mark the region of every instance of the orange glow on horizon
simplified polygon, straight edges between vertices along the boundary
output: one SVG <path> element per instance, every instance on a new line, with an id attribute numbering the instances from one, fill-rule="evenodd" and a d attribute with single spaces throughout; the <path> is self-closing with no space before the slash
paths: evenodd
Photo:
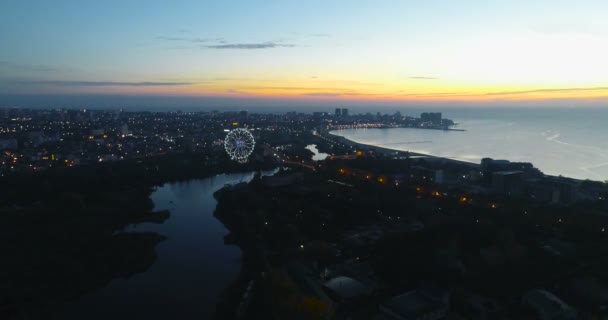
<path id="1" fill-rule="evenodd" d="M 462 85 L 446 82 L 439 82 L 428 85 L 422 85 L 418 83 L 410 83 L 385 81 L 381 84 L 375 83 L 359 83 L 355 81 L 328 81 L 320 83 L 306 80 L 279 80 L 268 86 L 265 82 L 248 81 L 250 82 L 232 81 L 203 82 L 177 86 L 149 86 L 127 87 L 115 86 L 76 88 L 66 88 L 65 94 L 110 94 L 156 96 L 168 96 L 267 99 L 300 100 L 305 101 L 332 100 L 341 101 L 418 102 L 431 101 L 446 102 L 453 101 L 457 102 L 510 101 L 529 101 L 569 99 L 608 99 L 608 86 L 593 85 L 566 87 L 536 86 L 497 86 Z M 52 88 L 42 88 L 40 93 L 55 93 Z"/>

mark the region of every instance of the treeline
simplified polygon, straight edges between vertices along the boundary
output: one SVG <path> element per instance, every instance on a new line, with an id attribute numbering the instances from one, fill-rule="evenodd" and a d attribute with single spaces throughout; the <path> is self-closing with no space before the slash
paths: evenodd
<path id="1" fill-rule="evenodd" d="M 153 204 L 149 196 L 157 185 L 172 181 L 206 177 L 219 173 L 272 167 L 272 162 L 256 161 L 243 165 L 222 158 L 220 154 L 212 156 L 200 154 L 177 154 L 80 166 L 69 168 L 55 168 L 29 175 L 13 175 L 0 179 L 0 249 L 3 253 L 0 273 L 0 319 L 28 319 L 49 318 L 67 302 L 85 293 L 104 286 L 113 279 L 130 275 L 147 270 L 156 259 L 156 245 L 165 239 L 162 235 L 154 233 L 115 232 L 124 229 L 131 224 L 143 222 L 162 222 L 169 217 L 169 212 L 152 212 Z"/>

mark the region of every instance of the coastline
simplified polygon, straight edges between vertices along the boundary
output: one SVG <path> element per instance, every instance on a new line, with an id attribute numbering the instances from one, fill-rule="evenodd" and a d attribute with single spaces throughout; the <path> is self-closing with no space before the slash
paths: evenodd
<path id="1" fill-rule="evenodd" d="M 387 129 L 394 128 L 417 129 L 428 130 L 451 131 L 461 131 L 459 132 L 467 131 L 466 129 L 458 128 L 453 128 L 451 127 L 456 126 L 460 123 L 454 123 L 453 125 L 445 126 L 430 126 L 426 127 L 418 126 L 400 125 L 382 124 L 370 124 L 372 125 L 367 124 L 349 125 L 335 125 L 331 126 L 326 130 L 335 131 L 333 130 L 356 129 Z"/>
<path id="2" fill-rule="evenodd" d="M 248 286 L 256 287 L 256 284 L 262 274 L 267 271 L 268 266 L 266 261 L 263 247 L 256 236 L 249 230 L 250 226 L 242 221 L 244 215 L 234 216 L 229 208 L 226 208 L 226 203 L 222 202 L 222 198 L 230 192 L 235 190 L 235 185 L 230 186 L 226 186 L 214 192 L 213 196 L 217 203 L 213 213 L 213 215 L 228 231 L 224 238 L 225 245 L 233 245 L 239 248 L 241 255 L 240 269 L 237 275 L 232 282 L 227 285 L 221 295 L 212 318 L 215 319 L 235 319 L 239 317 L 239 313 L 247 313 L 247 307 L 250 301 L 250 296 L 246 295 Z"/>
<path id="3" fill-rule="evenodd" d="M 363 150 L 368 150 L 372 151 L 386 155 L 392 154 L 393 155 L 397 154 L 403 156 L 409 155 L 411 157 L 422 158 L 426 158 L 432 160 L 439 160 L 452 161 L 459 164 L 469 165 L 476 168 L 480 166 L 480 163 L 471 162 L 467 161 L 449 158 L 427 154 L 422 153 L 389 148 L 377 146 L 369 144 L 360 143 L 346 138 L 342 136 L 333 133 L 331 132 L 342 130 L 344 129 L 334 129 L 330 131 L 322 131 L 326 134 L 339 141 L 337 142 L 350 146 L 354 146 Z"/>
<path id="4" fill-rule="evenodd" d="M 363 150 L 368 150 L 387 155 L 396 155 L 394 154 L 405 156 L 408 154 L 415 157 L 438 161 L 449 161 L 463 165 L 468 165 L 474 168 L 480 168 L 481 164 L 472 162 L 432 155 L 414 152 L 401 150 L 361 143 L 351 140 L 339 135 L 332 133 L 334 131 L 344 130 L 342 129 L 335 129 L 331 131 L 322 131 L 336 140 L 340 143 L 351 146 L 354 146 Z M 547 174 L 543 172 L 543 175 L 546 177 L 567 179 L 577 183 L 585 181 L 595 181 L 602 182 L 599 180 L 575 178 L 567 176 Z"/>

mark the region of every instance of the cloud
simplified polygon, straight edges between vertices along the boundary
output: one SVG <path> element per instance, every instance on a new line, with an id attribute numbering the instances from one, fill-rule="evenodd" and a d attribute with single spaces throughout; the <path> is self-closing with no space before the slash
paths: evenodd
<path id="1" fill-rule="evenodd" d="M 214 41 L 223 41 L 223 38 L 217 38 L 213 39 L 207 38 L 201 38 L 183 37 L 163 36 L 158 36 L 160 37 L 156 37 L 156 39 L 168 41 L 180 41 L 184 42 L 201 43 L 209 42 Z"/>
<path id="2" fill-rule="evenodd" d="M 197 44 L 192 46 L 184 45 L 173 46 L 166 49 L 193 49 L 197 48 L 208 49 L 224 49 L 247 50 L 279 48 L 289 48 L 296 47 L 296 44 L 284 43 L 287 39 L 273 41 L 249 43 L 230 43 L 223 37 L 208 38 L 192 37 L 170 36 L 159 36 L 155 39 L 172 42 L 179 42 Z"/>
<path id="3" fill-rule="evenodd" d="M 310 92 L 299 94 L 302 96 L 323 97 L 347 97 L 351 96 L 372 97 L 379 97 L 384 96 L 383 94 L 379 94 L 365 93 L 349 91 L 341 92 L 324 91 L 321 91 L 317 92 Z"/>
<path id="4" fill-rule="evenodd" d="M 213 49 L 226 49 L 247 50 L 263 49 L 278 48 L 291 48 L 297 46 L 293 44 L 284 43 L 270 42 L 263 42 L 261 43 L 229 43 L 213 45 L 208 45 L 202 46 L 202 48 Z"/>
<path id="5" fill-rule="evenodd" d="M 410 76 L 409 79 L 422 80 L 436 80 L 439 78 L 434 77 L 424 76 Z"/>
<path id="6" fill-rule="evenodd" d="M 316 34 L 311 34 L 311 36 L 316 37 L 330 37 L 330 35 L 325 33 L 314 33 Z"/>
<path id="7" fill-rule="evenodd" d="M 410 93 L 398 94 L 398 96 L 410 96 L 415 97 L 434 96 L 461 96 L 476 95 L 470 92 L 439 92 L 437 93 Z"/>
<path id="8" fill-rule="evenodd" d="M 250 87 L 245 87 L 242 89 L 254 91 L 255 90 L 274 90 L 295 91 L 325 91 L 340 92 L 344 90 L 343 88 L 339 88 L 319 87 L 306 87 L 286 86 L 254 86 Z"/>
<path id="9" fill-rule="evenodd" d="M 517 96 L 529 94 L 544 93 L 572 93 L 596 91 L 608 91 L 608 87 L 580 87 L 578 88 L 553 88 L 537 89 L 514 91 L 501 91 L 481 93 L 467 92 L 449 92 L 427 93 L 410 93 L 398 94 L 398 96 L 407 97 L 478 97 L 489 97 L 512 96 Z"/>
<path id="10" fill-rule="evenodd" d="M 316 82 L 319 83 L 324 83 L 338 85 L 343 85 L 362 86 L 366 87 L 373 86 L 384 86 L 384 83 L 372 82 L 365 82 L 353 80 L 320 80 Z"/>
<path id="11" fill-rule="evenodd" d="M 253 86 L 247 86 L 240 88 L 252 92 L 265 92 L 269 90 L 276 91 L 280 91 L 287 92 L 295 94 L 310 95 L 331 95 L 335 96 L 339 94 L 344 95 L 382 95 L 380 94 L 369 94 L 361 93 L 361 89 L 352 88 L 348 88 L 336 86 L 318 86 L 314 87 L 302 86 L 266 86 L 257 85 Z"/>
<path id="12" fill-rule="evenodd" d="M 344 93 L 332 92 L 309 92 L 311 93 L 307 93 L 301 94 L 305 96 L 324 97 L 338 97 L 346 95 Z"/>
<path id="13" fill-rule="evenodd" d="M 529 90 L 515 91 L 491 92 L 483 94 L 484 95 L 492 96 L 493 95 L 517 95 L 521 94 L 540 93 L 570 93 L 584 91 L 603 91 L 608 90 L 608 87 L 592 87 L 582 88 L 559 88 L 537 89 Z"/>
<path id="14" fill-rule="evenodd" d="M 226 92 L 228 93 L 242 95 L 249 95 L 252 93 L 245 91 L 240 90 L 232 88 L 231 89 L 227 89 Z"/>
<path id="15" fill-rule="evenodd" d="M 0 61 L 0 68 L 16 70 L 21 71 L 27 71 L 44 72 L 55 71 L 58 70 L 54 67 L 46 65 L 33 65 L 17 64 L 11 63 L 7 61 Z"/>
<path id="16" fill-rule="evenodd" d="M 15 82 L 16 84 L 27 85 L 43 85 L 66 86 L 132 86 L 136 87 L 153 86 L 186 86 L 196 84 L 195 82 L 125 82 L 103 81 L 74 81 L 52 80 L 41 80 L 39 81 L 19 81 Z"/>

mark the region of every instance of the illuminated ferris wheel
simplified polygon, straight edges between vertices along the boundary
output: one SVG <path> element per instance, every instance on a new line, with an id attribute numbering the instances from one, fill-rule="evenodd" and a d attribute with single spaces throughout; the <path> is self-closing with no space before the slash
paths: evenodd
<path id="1" fill-rule="evenodd" d="M 255 141 L 253 136 L 248 130 L 241 128 L 237 128 L 230 131 L 226 136 L 224 142 L 224 146 L 226 151 L 232 160 L 237 161 L 241 163 L 246 163 L 249 157 L 253 151 L 255 145 Z"/>

